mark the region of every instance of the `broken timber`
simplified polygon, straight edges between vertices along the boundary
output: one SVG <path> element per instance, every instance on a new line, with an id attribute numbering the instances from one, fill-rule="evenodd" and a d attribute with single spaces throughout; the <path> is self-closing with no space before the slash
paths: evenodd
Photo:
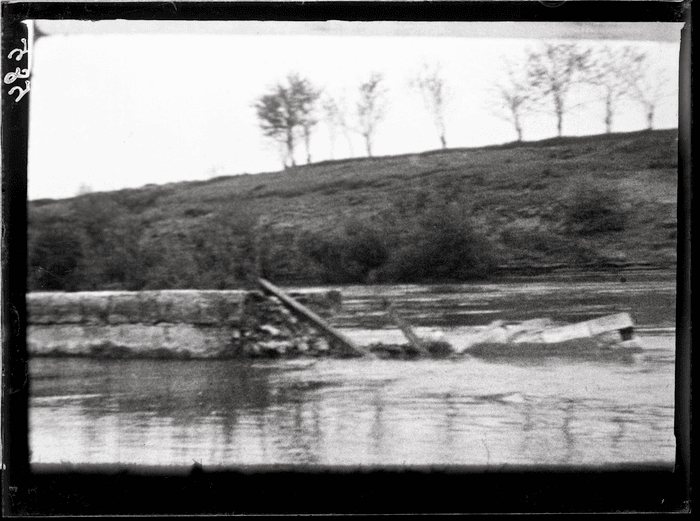
<path id="1" fill-rule="evenodd" d="M 388 315 L 391 319 L 401 330 L 415 350 L 425 356 L 429 356 L 429 352 L 422 341 L 414 332 L 409 324 L 401 317 L 397 314 L 392 304 L 387 299 L 384 302 L 385 309 Z"/>
<path id="2" fill-rule="evenodd" d="M 592 319 L 587 321 L 555 327 L 550 327 L 521 336 L 514 340 L 516 342 L 536 342 L 549 344 L 584 338 L 593 338 L 604 333 L 618 331 L 622 335 L 632 331 L 635 325 L 631 316 L 627 313 L 620 313 Z"/>
<path id="3" fill-rule="evenodd" d="M 324 332 L 328 336 L 350 349 L 363 356 L 371 358 L 376 358 L 375 354 L 362 347 L 357 345 L 351 340 L 331 326 L 319 316 L 286 294 L 281 290 L 265 279 L 259 278 L 258 282 L 265 292 L 269 293 L 278 298 L 283 304 L 309 321 Z"/>

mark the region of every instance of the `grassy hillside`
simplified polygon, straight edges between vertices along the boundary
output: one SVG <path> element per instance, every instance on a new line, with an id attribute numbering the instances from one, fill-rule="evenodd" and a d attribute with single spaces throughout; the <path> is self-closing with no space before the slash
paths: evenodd
<path id="1" fill-rule="evenodd" d="M 674 264 L 676 251 L 677 131 L 666 130 L 548 140 L 473 149 L 453 149 L 399 156 L 328 161 L 274 173 L 223 177 L 202 181 L 83 195 L 72 199 L 30 201 L 30 284 L 32 289 L 168 288 L 173 287 L 223 288 L 239 286 L 258 269 L 277 282 L 317 282 L 459 280 L 493 276 L 498 268 L 539 265 L 595 266 L 624 263 Z"/>

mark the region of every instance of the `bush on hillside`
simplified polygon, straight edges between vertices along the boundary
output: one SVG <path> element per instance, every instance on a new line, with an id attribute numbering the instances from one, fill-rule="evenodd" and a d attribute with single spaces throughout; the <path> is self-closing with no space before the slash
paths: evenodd
<path id="1" fill-rule="evenodd" d="M 59 220 L 51 224 L 47 224 L 32 237 L 29 246 L 29 289 L 37 291 L 48 291 L 52 290 L 65 291 L 71 291 L 78 288 L 80 280 L 79 269 L 84 257 L 82 238 L 68 222 Z"/>
<path id="2" fill-rule="evenodd" d="M 536 253 L 547 254 L 556 253 L 568 248 L 569 242 L 563 237 L 545 228 L 529 228 L 515 225 L 506 227 L 501 232 L 501 239 L 504 245 L 511 250 L 524 251 Z"/>
<path id="3" fill-rule="evenodd" d="M 483 278 L 492 273 L 496 266 L 495 256 L 490 243 L 485 236 L 477 231 L 466 210 L 456 203 L 433 204 L 424 214 L 417 215 L 388 261 L 381 269 L 378 275 L 379 280 L 390 282 L 416 282 L 436 280 L 448 280 L 465 281 Z"/>
<path id="4" fill-rule="evenodd" d="M 234 201 L 222 206 L 210 215 L 181 227 L 176 232 L 166 229 L 145 233 L 144 217 L 133 214 L 125 207 L 102 194 L 91 194 L 73 200 L 69 211 L 59 215 L 54 212 L 30 212 L 29 290 L 124 290 L 197 288 L 208 289 L 226 289 L 243 285 L 251 276 L 257 273 L 256 250 L 260 232 L 257 215 L 248 205 Z"/>
<path id="5" fill-rule="evenodd" d="M 231 203 L 223 206 L 214 214 L 194 227 L 185 239 L 185 247 L 190 250 L 195 273 L 195 287 L 206 289 L 226 289 L 243 284 L 250 278 L 256 275 L 259 268 L 256 248 L 260 248 L 262 229 L 258 224 L 258 214 L 247 205 L 233 200 Z"/>
<path id="6" fill-rule="evenodd" d="M 565 224 L 568 231 L 582 235 L 586 235 L 625 230 L 627 215 L 623 205 L 623 200 L 620 190 L 615 187 L 585 184 L 581 183 L 572 192 L 565 204 Z"/>
<path id="7" fill-rule="evenodd" d="M 121 217 L 128 214 L 127 209 L 102 194 L 88 194 L 74 199 L 71 204 L 72 216 L 73 223 L 76 228 L 82 230 L 87 242 L 88 247 L 93 248 L 103 246 L 107 240 L 107 235 Z"/>
<path id="8" fill-rule="evenodd" d="M 147 263 L 144 250 L 141 245 L 141 237 L 144 230 L 138 217 L 124 216 L 114 222 L 106 231 L 106 248 L 100 252 L 102 285 L 106 285 L 108 289 L 135 291 L 143 289 L 148 279 Z"/>
<path id="9" fill-rule="evenodd" d="M 305 255 L 300 252 L 299 243 L 301 233 L 299 227 L 283 226 L 271 226 L 261 230 L 256 238 L 258 243 L 260 263 L 260 276 L 275 281 L 301 282 L 321 280 L 319 274 L 322 270 Z"/>
<path id="10" fill-rule="evenodd" d="M 371 271 L 377 269 L 385 263 L 388 257 L 388 249 L 381 230 L 365 222 L 353 220 L 346 223 L 340 230 L 330 234 L 308 233 L 303 236 L 300 242 L 300 250 L 323 268 L 324 283 L 343 283 L 364 282 Z"/>
<path id="11" fill-rule="evenodd" d="M 306 234 L 300 242 L 300 250 L 322 268 L 325 283 L 378 282 L 414 282 L 448 280 L 466 281 L 487 277 L 496 267 L 494 251 L 490 242 L 475 227 L 466 204 L 450 203 L 419 193 L 401 195 L 393 206 L 386 208 L 371 221 L 349 221 L 338 231 L 325 234 Z"/>

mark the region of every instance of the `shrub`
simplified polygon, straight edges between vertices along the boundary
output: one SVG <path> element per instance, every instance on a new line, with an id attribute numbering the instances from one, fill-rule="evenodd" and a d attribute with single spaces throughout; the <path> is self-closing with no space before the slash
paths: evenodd
<path id="1" fill-rule="evenodd" d="M 80 236 L 69 223 L 62 221 L 57 221 L 42 228 L 31 241 L 29 255 L 29 282 L 30 290 L 76 290 L 80 278 L 78 272 L 80 265 L 83 260 L 83 244 Z"/>
<path id="2" fill-rule="evenodd" d="M 557 253 L 568 249 L 570 241 L 548 229 L 539 226 L 535 227 L 528 227 L 516 222 L 511 224 L 501 231 L 501 240 L 506 247 L 512 250 L 526 251 L 541 254 L 548 254 Z"/>
<path id="3" fill-rule="evenodd" d="M 323 270 L 314 263 L 309 262 L 309 258 L 301 252 L 299 247 L 300 233 L 296 227 L 282 227 L 277 229 L 273 228 L 263 231 L 257 238 L 261 268 L 261 276 L 273 280 L 296 281 L 317 281 L 321 279 L 319 275 Z"/>
<path id="4" fill-rule="evenodd" d="M 206 215 L 210 212 L 208 210 L 201 208 L 187 208 L 184 212 L 184 216 L 193 218 L 205 215 Z"/>
<path id="5" fill-rule="evenodd" d="M 99 250 L 100 255 L 91 262 L 101 264 L 101 276 L 103 283 L 114 289 L 120 289 L 134 291 L 142 289 L 147 282 L 146 261 L 141 243 L 143 228 L 138 218 L 129 216 L 123 216 L 112 223 L 111 227 L 105 230 L 105 248 Z"/>
<path id="6" fill-rule="evenodd" d="M 157 188 L 143 189 L 123 189 L 110 194 L 112 200 L 129 211 L 130 213 L 135 214 L 140 213 L 155 206 L 156 202 L 165 192 L 159 187 Z"/>
<path id="7" fill-rule="evenodd" d="M 379 279 L 388 282 L 417 282 L 435 280 L 453 280 L 466 281 L 485 277 L 493 271 L 496 265 L 492 247 L 488 240 L 476 230 L 465 210 L 457 204 L 440 203 L 434 205 L 422 215 L 417 216 L 408 232 L 403 234 L 397 247 L 384 267 L 380 270 Z"/>
<path id="8" fill-rule="evenodd" d="M 346 239 L 345 248 L 345 256 L 346 260 L 357 264 L 368 271 L 380 267 L 386 260 L 388 255 L 385 243 L 379 230 L 366 223 L 358 221 L 350 221 L 345 228 Z"/>
<path id="9" fill-rule="evenodd" d="M 185 239 L 184 247 L 189 250 L 196 274 L 194 284 L 198 287 L 216 289 L 230 288 L 233 281 L 242 283 L 252 276 L 257 274 L 258 254 L 262 243 L 261 236 L 264 232 L 263 227 L 258 225 L 258 214 L 248 205 L 235 200 L 219 208 L 217 213 L 197 224 Z"/>
<path id="10" fill-rule="evenodd" d="M 115 225 L 116 221 L 127 213 L 124 208 L 119 205 L 109 198 L 101 194 L 88 194 L 74 199 L 71 204 L 72 214 L 72 220 L 77 228 L 82 229 L 90 248 L 95 248 L 105 243 L 107 230 Z"/>
<path id="11" fill-rule="evenodd" d="M 388 257 L 388 250 L 382 232 L 377 228 L 365 222 L 354 220 L 346 223 L 340 232 L 324 235 L 317 233 L 308 233 L 303 236 L 300 242 L 300 248 L 302 252 L 322 267 L 325 282 L 338 283 L 365 282 L 370 271 L 377 269 L 385 263 Z"/>
<path id="12" fill-rule="evenodd" d="M 627 216 L 623 206 L 623 201 L 619 189 L 611 186 L 587 185 L 582 183 L 577 186 L 565 204 L 565 225 L 569 231 L 582 235 L 591 235 L 601 233 L 624 230 L 626 224 Z"/>

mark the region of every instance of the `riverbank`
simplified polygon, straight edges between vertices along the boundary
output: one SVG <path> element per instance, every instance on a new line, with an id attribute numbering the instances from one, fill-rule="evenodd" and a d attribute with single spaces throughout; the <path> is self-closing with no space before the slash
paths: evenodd
<path id="1" fill-rule="evenodd" d="M 502 275 L 552 273 L 561 270 L 622 269 L 631 267 L 668 268 L 675 265 L 677 240 L 678 148 L 676 129 L 554 139 L 474 149 L 447 149 L 403 156 L 347 159 L 300 166 L 284 172 L 235 176 L 104 193 L 89 193 L 71 199 L 29 201 L 29 234 L 30 290 L 92 291 L 97 290 L 222 289 L 242 288 L 252 275 L 261 274 L 278 284 L 306 284 L 390 283 L 492 280 Z"/>

